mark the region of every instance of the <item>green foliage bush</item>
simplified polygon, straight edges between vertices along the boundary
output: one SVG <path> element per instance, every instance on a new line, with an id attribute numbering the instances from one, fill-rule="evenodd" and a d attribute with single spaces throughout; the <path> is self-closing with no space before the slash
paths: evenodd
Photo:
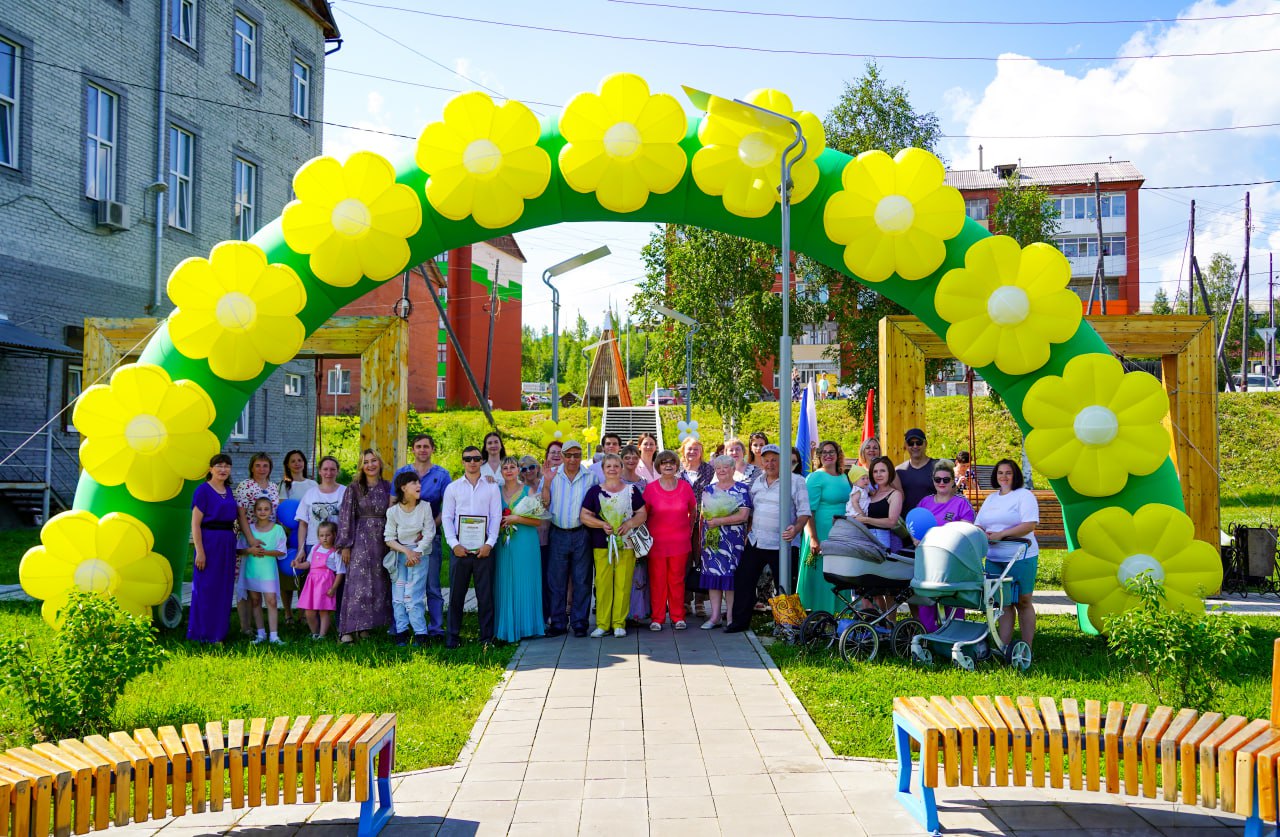
<path id="1" fill-rule="evenodd" d="M 1108 644 L 1116 656 L 1141 674 L 1162 703 L 1205 711 L 1212 709 L 1218 686 L 1242 661 L 1251 655 L 1248 625 L 1216 614 L 1166 609 L 1164 587 L 1148 572 L 1143 572 L 1128 582 L 1129 590 L 1140 599 L 1140 606 L 1107 619 Z"/>
<path id="2" fill-rule="evenodd" d="M 0 683 L 12 691 L 35 720 L 40 735 L 49 740 L 105 732 L 119 697 L 131 679 L 157 668 L 167 655 L 157 642 L 156 631 L 148 619 L 128 613 L 113 600 L 95 593 L 73 592 L 61 614 L 64 621 L 49 652 L 34 655 L 28 636 L 0 639 Z"/>

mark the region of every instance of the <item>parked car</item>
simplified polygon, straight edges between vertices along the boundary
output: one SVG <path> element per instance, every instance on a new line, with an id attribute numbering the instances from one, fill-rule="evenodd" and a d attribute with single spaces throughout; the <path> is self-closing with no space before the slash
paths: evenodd
<path id="1" fill-rule="evenodd" d="M 681 405 L 685 403 L 679 392 L 672 389 L 662 388 L 658 388 L 647 397 L 646 406 L 662 406 Z"/>
<path id="2" fill-rule="evenodd" d="M 1247 377 L 1248 392 L 1275 392 L 1280 391 L 1280 386 L 1273 380 L 1264 374 L 1258 373 L 1251 373 Z M 1235 374 L 1232 378 L 1234 388 L 1239 391 L 1241 387 L 1241 375 Z"/>

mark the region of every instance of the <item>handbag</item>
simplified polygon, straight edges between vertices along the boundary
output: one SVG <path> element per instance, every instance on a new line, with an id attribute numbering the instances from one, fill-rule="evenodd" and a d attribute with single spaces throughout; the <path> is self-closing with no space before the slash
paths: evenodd
<path id="1" fill-rule="evenodd" d="M 775 622 L 780 625 L 798 626 L 805 620 L 805 611 L 797 594 L 781 594 L 769 600 Z"/>
<path id="2" fill-rule="evenodd" d="M 382 560 L 382 564 L 385 570 L 394 577 L 397 572 L 400 553 L 389 549 Z"/>
<path id="3" fill-rule="evenodd" d="M 637 558 L 647 557 L 653 546 L 653 538 L 646 525 L 642 524 L 627 532 L 623 537 L 624 544 L 633 551 Z"/>

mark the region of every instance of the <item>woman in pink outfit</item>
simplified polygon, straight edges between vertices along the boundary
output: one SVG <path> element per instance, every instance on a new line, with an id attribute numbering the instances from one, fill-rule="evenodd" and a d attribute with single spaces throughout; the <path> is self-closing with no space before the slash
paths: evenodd
<path id="1" fill-rule="evenodd" d="M 693 490 L 687 481 L 679 477 L 679 459 L 673 451 L 662 451 L 653 460 L 660 477 L 646 486 L 643 497 L 648 511 L 647 525 L 653 538 L 653 545 L 648 556 L 651 605 L 650 631 L 660 631 L 668 611 L 675 630 L 686 630 L 685 611 L 685 579 L 697 506 Z"/>

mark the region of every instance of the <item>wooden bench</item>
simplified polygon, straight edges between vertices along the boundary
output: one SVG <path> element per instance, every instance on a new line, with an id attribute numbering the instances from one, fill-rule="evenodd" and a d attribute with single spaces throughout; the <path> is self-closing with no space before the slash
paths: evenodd
<path id="1" fill-rule="evenodd" d="M 1277 771 L 1280 766 L 1280 643 L 1277 639 L 1274 651 L 1271 718 L 1257 720 L 1169 707 L 1086 700 L 1020 697 L 899 697 L 894 700 L 895 741 L 899 764 L 898 800 L 930 833 L 940 832 L 934 789 L 940 786 L 1032 786 L 1121 793 L 1245 815 L 1245 835 L 1260 837 L 1263 821 L 1278 821 Z M 913 748 L 919 748 L 918 764 L 913 772 Z"/>
<path id="2" fill-rule="evenodd" d="M 203 729 L 195 724 L 114 733 L 11 749 L 0 755 L 0 819 L 5 833 L 19 837 L 80 834 L 126 824 L 213 811 L 304 802 L 360 801 L 359 836 L 376 835 L 393 814 L 390 779 L 394 757 L 396 714 L 345 714 L 228 721 L 208 723 Z"/>

